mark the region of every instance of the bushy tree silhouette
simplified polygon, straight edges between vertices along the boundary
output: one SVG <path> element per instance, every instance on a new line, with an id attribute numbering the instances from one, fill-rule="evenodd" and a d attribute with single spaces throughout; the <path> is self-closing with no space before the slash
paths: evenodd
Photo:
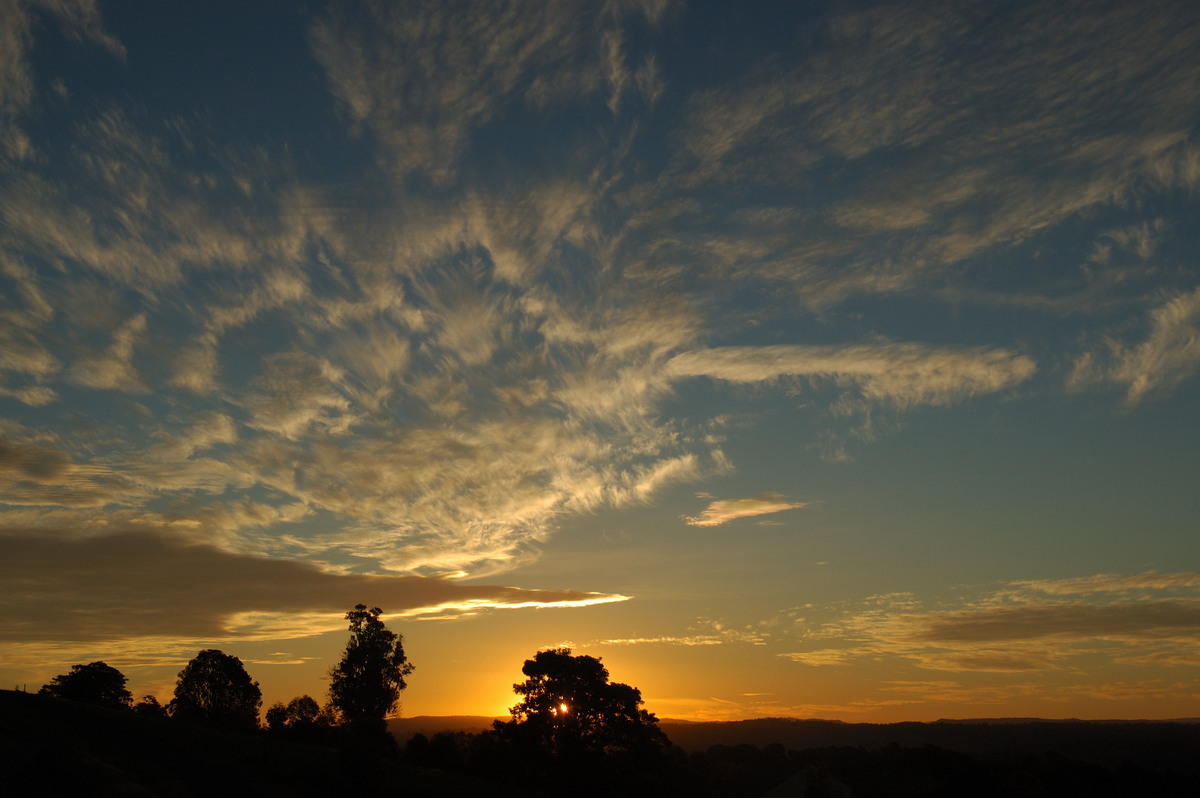
<path id="1" fill-rule="evenodd" d="M 133 707 L 133 711 L 137 714 L 143 716 L 163 719 L 167 717 L 166 708 L 162 706 L 154 695 L 147 694 L 140 699 Z"/>
<path id="2" fill-rule="evenodd" d="M 558 758 L 601 755 L 631 757 L 654 757 L 668 745 L 667 737 L 659 730 L 655 716 L 641 708 L 642 700 L 639 690 L 626 684 L 609 682 L 609 673 L 598 658 L 582 655 L 572 656 L 570 648 L 543 650 L 524 663 L 523 672 L 528 678 L 525 682 L 514 685 L 514 691 L 524 699 L 510 710 L 513 719 L 506 723 L 496 722 L 497 731 L 516 742 L 535 745 Z"/>
<path id="3" fill-rule="evenodd" d="M 120 671 L 99 660 L 85 665 L 79 664 L 72 666 L 69 673 L 58 675 L 40 689 L 39 693 L 65 699 L 84 702 L 124 710 L 132 705 L 132 695 L 125 687 L 127 679 Z"/>
<path id="4" fill-rule="evenodd" d="M 404 653 L 402 636 L 387 629 L 380 619 L 383 610 L 377 607 L 368 610 L 365 605 L 359 604 L 345 616 L 349 623 L 350 638 L 341 661 L 330 672 L 331 681 L 329 691 L 331 703 L 341 715 L 345 724 L 355 733 L 373 735 L 386 733 L 386 716 L 398 706 L 400 693 L 406 686 L 405 677 L 414 670 Z"/>
<path id="5" fill-rule="evenodd" d="M 286 704 L 276 703 L 269 708 L 265 714 L 268 729 L 271 733 L 287 739 L 310 743 L 324 743 L 332 740 L 333 721 L 331 716 L 332 710 L 327 708 L 323 710 L 311 696 L 304 695 L 293 699 Z"/>
<path id="6" fill-rule="evenodd" d="M 320 707 L 312 696 L 304 695 L 293 699 L 286 705 L 280 702 L 273 705 L 266 711 L 266 719 L 268 727 L 271 731 L 279 731 L 296 729 L 315 725 L 321 713 Z"/>
<path id="7" fill-rule="evenodd" d="M 167 706 L 168 713 L 172 718 L 228 730 L 250 731 L 258 728 L 258 712 L 261 705 L 261 693 L 258 683 L 252 680 L 237 657 L 214 649 L 208 649 L 198 653 L 179 674 L 173 700 Z"/>

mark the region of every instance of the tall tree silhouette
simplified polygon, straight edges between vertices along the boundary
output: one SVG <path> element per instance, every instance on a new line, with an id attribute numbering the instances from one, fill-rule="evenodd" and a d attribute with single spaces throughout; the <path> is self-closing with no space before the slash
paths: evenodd
<path id="1" fill-rule="evenodd" d="M 404 653 L 402 636 L 387 629 L 380 617 L 382 610 L 377 607 L 368 610 L 365 605 L 359 604 L 345 616 L 349 623 L 350 637 L 341 661 L 331 671 L 330 700 L 352 731 L 365 734 L 383 734 L 386 730 L 386 716 L 398 706 L 400 693 L 406 686 L 405 677 L 414 670 Z"/>
<path id="2" fill-rule="evenodd" d="M 249 731 L 258 728 L 258 712 L 261 705 L 261 693 L 258 683 L 250 678 L 238 657 L 213 649 L 208 649 L 198 653 L 179 674 L 173 700 L 167 705 L 168 713 L 173 718 L 229 730 Z"/>
<path id="3" fill-rule="evenodd" d="M 127 679 L 120 671 L 101 661 L 96 661 L 85 665 L 81 664 L 73 665 L 70 672 L 56 676 L 39 690 L 39 694 L 50 695 L 59 698 L 89 703 L 119 709 L 129 708 L 132 703 L 132 694 L 125 687 Z"/>

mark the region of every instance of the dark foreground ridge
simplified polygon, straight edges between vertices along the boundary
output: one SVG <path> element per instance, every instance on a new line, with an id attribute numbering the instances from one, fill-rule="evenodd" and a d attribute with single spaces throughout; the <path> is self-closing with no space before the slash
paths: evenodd
<path id="1" fill-rule="evenodd" d="M 660 728 L 671 740 L 677 776 L 663 794 L 710 796 L 855 796 L 859 798 L 897 796 L 1005 796 L 1200 796 L 1200 722 L 1193 718 L 1167 721 L 1099 721 L 1020 719 L 979 719 L 877 724 L 779 718 L 726 722 L 660 721 Z M 424 750 L 440 748 L 441 766 L 463 767 L 471 735 L 487 729 L 493 719 L 484 716 L 418 717 L 389 720 L 390 731 L 402 743 L 418 734 Z"/>
<path id="2" fill-rule="evenodd" d="M 169 796 L 173 798 L 208 796 L 255 796 L 262 798 L 383 795 L 504 797 L 524 795 L 519 791 L 456 774 L 395 762 L 389 763 L 378 790 L 363 790 L 358 775 L 351 771 L 361 764 L 334 748 L 288 742 L 263 734 L 225 731 L 163 719 L 149 718 L 89 704 L 6 690 L 0 692 L 0 745 L 5 763 L 0 780 L 0 795 L 52 798 L 72 796 Z"/>
<path id="3" fill-rule="evenodd" d="M 945 719 L 932 722 L 903 722 L 887 724 L 855 723 L 818 719 L 764 718 L 740 721 L 693 721 L 664 719 L 658 724 L 674 745 L 689 754 L 720 745 L 765 747 L 778 744 L 791 751 L 844 746 L 877 749 L 892 745 L 909 748 L 934 747 L 970 755 L 991 756 L 1054 753 L 1092 763 L 1110 765 L 1123 762 L 1151 769 L 1171 770 L 1200 778 L 1200 719 L 1148 720 L 1097 720 L 1016 718 Z M 475 733 L 491 728 L 494 718 L 482 716 L 420 716 L 388 720 L 390 732 L 402 743 L 418 733 L 430 738 L 441 732 Z"/>
<path id="4" fill-rule="evenodd" d="M 1193 720 L 1153 721 L 1098 721 L 1019 719 L 941 720 L 929 723 L 909 722 L 879 724 L 776 718 L 741 721 L 694 723 L 664 720 L 661 726 L 675 744 L 689 751 L 703 751 L 713 745 L 750 745 L 762 747 L 777 743 L 791 750 L 844 746 L 877 749 L 892 745 L 908 748 L 935 747 L 949 751 L 983 757 L 1036 755 L 1050 752 L 1086 763 L 1113 766 L 1123 763 L 1153 770 L 1168 770 L 1200 778 L 1200 724 Z"/>
<path id="5" fill-rule="evenodd" d="M 670 761 L 650 785 L 628 784 L 621 796 L 852 796 L 859 798 L 898 796 L 1187 796 L 1200 794 L 1200 722 L 946 721 L 931 723 L 853 724 L 819 720 L 763 719 L 726 723 L 665 721 L 661 725 L 672 741 Z M 439 796 L 602 795 L 572 783 L 531 792 L 472 772 L 468 752 L 474 735 L 487 731 L 494 718 L 472 717 L 395 719 L 388 723 L 399 744 L 368 790 L 354 776 L 363 761 L 338 748 L 299 744 L 261 734 L 217 730 L 33 694 L 0 691 L 0 740 L 6 763 L 0 793 L 21 796 L 327 796 Z"/>

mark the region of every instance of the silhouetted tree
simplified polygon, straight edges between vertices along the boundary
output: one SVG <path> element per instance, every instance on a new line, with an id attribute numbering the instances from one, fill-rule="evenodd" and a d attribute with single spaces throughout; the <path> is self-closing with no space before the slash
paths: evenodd
<path id="1" fill-rule="evenodd" d="M 386 716 L 398 706 L 400 692 L 406 687 L 405 677 L 414 670 L 404 653 L 402 636 L 387 629 L 380 617 L 382 610 L 377 607 L 369 610 L 361 603 L 345 615 L 349 623 L 350 638 L 341 661 L 331 671 L 330 700 L 348 727 L 356 733 L 383 735 L 386 731 Z"/>
<path id="2" fill-rule="evenodd" d="M 411 736 L 405 745 L 403 752 L 403 756 L 405 760 L 411 763 L 428 766 L 430 762 L 431 752 L 431 747 L 430 740 L 423 734 L 419 732 Z"/>
<path id="3" fill-rule="evenodd" d="M 133 711 L 137 714 L 148 717 L 161 718 L 167 718 L 166 708 L 161 705 L 155 696 L 147 694 L 133 706 Z"/>
<path id="4" fill-rule="evenodd" d="M 65 699 L 89 703 L 117 709 L 128 709 L 132 702 L 132 695 L 125 687 L 127 679 L 120 671 L 101 661 L 96 661 L 86 665 L 78 664 L 72 666 L 69 673 L 58 675 L 40 689 L 39 693 Z"/>
<path id="5" fill-rule="evenodd" d="M 311 696 L 304 695 L 293 699 L 288 704 L 278 703 L 271 706 L 265 713 L 268 730 L 273 734 L 297 741 L 312 743 L 330 742 L 333 724 L 330 709 L 323 710 Z"/>
<path id="6" fill-rule="evenodd" d="M 266 717 L 268 728 L 273 731 L 298 728 L 311 725 L 315 725 L 321 713 L 320 707 L 312 696 L 304 695 L 293 699 L 286 705 L 278 702 L 267 710 Z"/>
<path id="7" fill-rule="evenodd" d="M 609 682 L 609 674 L 598 658 L 582 655 L 572 657 L 570 648 L 543 650 L 525 662 L 522 671 L 529 678 L 512 689 L 524 699 L 510 710 L 513 719 L 507 723 L 497 722 L 495 727 L 504 736 L 515 741 L 534 744 L 558 758 L 597 754 L 642 757 L 653 757 L 662 753 L 669 741 L 657 726 L 657 718 L 640 707 L 643 702 L 639 690 L 626 684 Z"/>
<path id="8" fill-rule="evenodd" d="M 258 712 L 261 705 L 261 692 L 257 682 L 252 681 L 238 657 L 212 649 L 199 652 L 180 673 L 173 699 L 168 705 L 168 713 L 173 718 L 229 730 L 249 731 L 258 728 Z"/>

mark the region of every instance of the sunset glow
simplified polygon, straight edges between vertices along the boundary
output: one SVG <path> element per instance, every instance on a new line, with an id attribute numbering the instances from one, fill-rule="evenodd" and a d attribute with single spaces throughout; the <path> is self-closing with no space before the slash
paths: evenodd
<path id="1" fill-rule="evenodd" d="M 696 3 L 679 1 L 142 3 L 22 0 L 0 4 L 0 687 L 39 687 L 74 664 L 103 660 L 166 703 L 182 666 L 201 648 L 238 655 L 270 704 L 307 694 L 323 701 L 354 604 L 380 607 L 416 667 L 401 698 L 404 715 L 507 715 L 524 659 L 552 646 L 602 658 L 614 681 L 636 686 L 659 718 L 819 717 L 872 722 L 975 717 L 1175 718 L 1200 716 L 1200 225 L 1200 4 L 1189 2 Z"/>

